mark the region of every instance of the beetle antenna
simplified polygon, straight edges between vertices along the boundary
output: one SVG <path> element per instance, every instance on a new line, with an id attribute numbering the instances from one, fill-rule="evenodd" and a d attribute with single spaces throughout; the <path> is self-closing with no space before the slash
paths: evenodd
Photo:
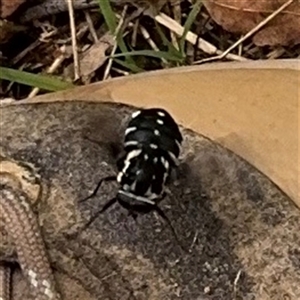
<path id="1" fill-rule="evenodd" d="M 92 193 L 87 197 L 81 200 L 78 201 L 81 203 L 87 201 L 87 200 L 92 198 L 96 196 L 97 193 L 103 182 L 115 181 L 116 180 L 116 176 L 108 176 L 106 177 L 101 179 L 98 183 L 96 187 Z"/>

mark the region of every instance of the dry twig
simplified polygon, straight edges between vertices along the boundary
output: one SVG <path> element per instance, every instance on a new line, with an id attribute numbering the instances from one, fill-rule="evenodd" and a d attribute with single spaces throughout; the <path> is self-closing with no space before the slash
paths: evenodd
<path id="1" fill-rule="evenodd" d="M 47 71 L 47 74 L 53 74 L 65 59 L 66 57 L 66 46 L 62 46 L 61 48 L 60 46 L 61 55 L 54 60 L 54 61 Z M 40 90 L 40 89 L 36 87 L 37 88 L 33 88 L 33 89 L 28 96 L 28 98 L 31 98 L 37 95 Z"/>
<path id="2" fill-rule="evenodd" d="M 98 37 L 96 31 L 94 27 L 93 22 L 91 18 L 90 13 L 88 11 L 84 11 L 86 21 L 89 28 L 89 30 L 94 41 L 94 43 L 97 43 L 98 39 Z"/>
<path id="3" fill-rule="evenodd" d="M 201 38 L 198 38 L 197 35 L 190 31 L 186 35 L 185 39 L 192 44 L 195 45 L 198 43 L 198 48 L 206 53 L 211 55 L 216 54 L 220 55 L 224 53 L 223 52 L 213 45 L 205 40 Z M 157 22 L 166 27 L 177 34 L 177 35 L 182 36 L 184 32 L 184 27 L 182 26 L 174 20 L 165 14 L 164 13 L 160 13 L 160 14 L 154 17 Z M 232 60 L 240 61 L 244 61 L 249 60 L 245 58 L 240 56 L 228 53 L 225 57 Z"/>
<path id="4" fill-rule="evenodd" d="M 180 1 L 176 0 L 170 0 L 170 2 L 172 9 L 174 17 L 174 20 L 178 23 L 180 23 L 181 19 L 181 12 Z M 171 32 L 171 37 L 173 45 L 177 50 L 179 50 L 179 46 L 177 42 L 176 34 L 173 32 Z"/>
<path id="5" fill-rule="evenodd" d="M 78 55 L 77 42 L 76 33 L 75 18 L 74 13 L 73 0 L 64 0 L 67 1 L 69 14 L 70 21 L 70 25 L 72 41 L 73 56 L 74 62 L 74 80 L 76 80 L 80 78 L 80 64 Z"/>
<path id="6" fill-rule="evenodd" d="M 121 16 L 119 16 L 120 19 L 114 34 L 115 44 L 112 51 L 111 55 L 115 54 L 116 48 L 117 50 L 117 45 L 116 38 L 124 23 L 124 21 L 126 14 L 128 6 L 129 5 L 125 5 L 125 6 L 122 12 Z M 112 58 L 109 58 L 107 66 L 104 73 L 103 80 L 107 79 L 108 77 L 112 66 L 113 60 Z"/>

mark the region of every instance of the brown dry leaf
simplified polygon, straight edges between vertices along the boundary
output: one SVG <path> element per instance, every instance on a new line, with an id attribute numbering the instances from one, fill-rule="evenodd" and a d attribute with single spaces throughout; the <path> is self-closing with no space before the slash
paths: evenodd
<path id="1" fill-rule="evenodd" d="M 232 0 L 204 0 L 204 4 L 213 19 L 226 30 L 232 32 L 240 34 L 245 34 L 257 25 L 282 5 L 288 1 L 286 0 L 244 0 L 240 1 Z M 277 45 L 288 46 L 286 45 L 292 46 L 300 43 L 300 0 L 294 0 L 294 2 L 290 5 L 253 36 L 253 42 L 258 46 L 264 46 L 268 45 L 273 46 Z"/>
<path id="2" fill-rule="evenodd" d="M 91 47 L 84 55 L 81 61 L 81 75 L 86 76 L 87 76 L 96 70 L 101 66 L 102 66 L 107 59 L 107 57 L 105 53 L 108 49 L 114 45 L 114 39 L 112 35 L 110 34 L 105 34 L 104 36 L 100 38 L 98 42 Z"/>
<path id="3" fill-rule="evenodd" d="M 20 5 L 26 1 L 27 0 L 1 0 L 0 3 L 0 17 L 3 18 L 9 17 Z"/>

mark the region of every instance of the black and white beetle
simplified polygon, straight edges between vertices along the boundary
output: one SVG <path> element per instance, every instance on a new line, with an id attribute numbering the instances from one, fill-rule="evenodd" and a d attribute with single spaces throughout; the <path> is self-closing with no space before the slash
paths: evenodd
<path id="1" fill-rule="evenodd" d="M 177 166 L 182 140 L 182 136 L 178 126 L 172 117 L 166 110 L 159 108 L 152 108 L 139 110 L 133 113 L 125 131 L 124 152 L 125 154 L 117 161 L 118 175 L 106 177 L 100 180 L 96 188 L 92 194 L 80 202 L 82 202 L 95 196 L 101 185 L 105 181 L 112 181 L 116 180 L 120 185 L 117 195 L 106 203 L 101 210 L 96 213 L 85 226 L 85 228 L 91 224 L 99 215 L 105 211 L 112 205 L 117 202 L 129 211 L 130 215 L 136 217 L 138 213 L 147 213 L 153 210 L 157 212 L 170 226 L 174 234 L 175 232 L 169 220 L 163 212 L 157 205 L 166 195 L 166 188 L 172 172 Z"/>

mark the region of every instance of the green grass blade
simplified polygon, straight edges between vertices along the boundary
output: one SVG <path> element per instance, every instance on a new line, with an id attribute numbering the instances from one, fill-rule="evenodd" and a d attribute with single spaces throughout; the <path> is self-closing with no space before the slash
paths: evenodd
<path id="1" fill-rule="evenodd" d="M 195 20 L 200 11 L 202 4 L 202 0 L 198 0 L 194 5 L 188 16 L 188 17 L 184 25 L 184 30 L 183 34 L 180 38 L 179 43 L 179 48 L 182 55 L 183 56 L 185 56 L 184 50 L 185 40 L 187 34 Z"/>
<path id="2" fill-rule="evenodd" d="M 116 17 L 113 10 L 109 0 L 98 0 L 99 7 L 107 25 L 111 33 L 112 34 L 116 36 L 116 40 L 117 44 L 122 52 L 128 52 L 128 49 L 124 40 L 122 36 L 122 32 L 120 32 L 116 33 L 117 25 Z M 130 57 L 125 58 L 128 64 L 134 65 L 135 64 L 134 60 Z"/>
<path id="3" fill-rule="evenodd" d="M 17 82 L 21 84 L 27 85 L 49 91 L 57 91 L 66 89 L 74 87 L 73 83 L 66 82 L 57 78 L 51 76 L 34 74 L 27 72 L 11 69 L 10 68 L 0 67 L 0 79 L 6 80 L 14 82 Z"/>
<path id="4" fill-rule="evenodd" d="M 168 52 L 169 52 L 176 55 L 175 53 L 179 53 L 180 56 L 181 54 L 175 47 L 172 43 L 172 42 L 169 41 L 166 36 L 163 32 L 159 24 L 155 21 L 156 28 L 157 32 L 162 40 L 164 45 L 167 46 L 168 50 Z"/>
<path id="5" fill-rule="evenodd" d="M 111 57 L 113 58 L 125 56 L 147 56 L 161 59 L 163 58 L 167 60 L 172 61 L 180 62 L 182 61 L 182 57 L 181 57 L 179 52 L 178 51 L 175 55 L 169 52 L 162 51 L 146 50 L 140 50 L 131 52 L 115 54 Z"/>
<path id="6" fill-rule="evenodd" d="M 117 26 L 116 18 L 109 1 L 107 0 L 98 0 L 99 6 L 106 23 L 112 35 L 113 34 L 114 36 Z"/>
<path id="7" fill-rule="evenodd" d="M 145 70 L 139 67 L 135 64 L 131 64 L 125 61 L 121 60 L 120 60 L 116 58 L 117 59 L 114 59 L 115 62 L 126 68 L 130 70 L 134 73 L 140 73 L 145 71 Z"/>

